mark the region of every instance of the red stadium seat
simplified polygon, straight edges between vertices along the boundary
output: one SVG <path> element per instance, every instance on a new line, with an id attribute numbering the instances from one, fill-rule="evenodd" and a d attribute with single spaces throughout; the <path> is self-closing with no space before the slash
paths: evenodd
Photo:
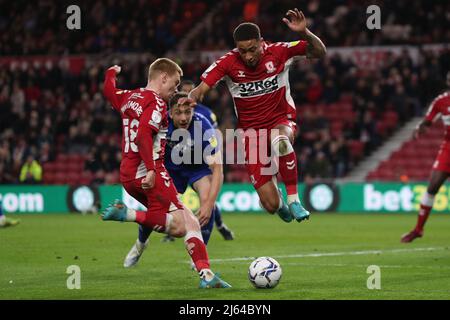
<path id="1" fill-rule="evenodd" d="M 75 185 L 79 184 L 81 177 L 79 173 L 71 172 L 70 172 L 67 174 L 66 183 L 70 185 Z"/>
<path id="2" fill-rule="evenodd" d="M 56 161 L 58 162 L 55 162 L 54 167 L 55 172 L 64 172 L 62 173 L 66 172 L 67 168 L 67 162 L 60 161 Z"/>
<path id="3" fill-rule="evenodd" d="M 350 140 L 348 143 L 348 144 L 350 151 L 351 156 L 354 160 L 358 161 L 363 157 L 364 153 L 364 143 L 358 140 Z"/>
<path id="4" fill-rule="evenodd" d="M 55 175 L 54 172 L 50 171 L 48 172 L 44 172 L 43 177 L 43 183 L 46 184 L 53 184 L 55 179 Z"/>
<path id="5" fill-rule="evenodd" d="M 66 184 L 67 180 L 67 176 L 66 173 L 62 172 L 56 172 L 54 176 L 54 184 Z"/>
<path id="6" fill-rule="evenodd" d="M 382 121 L 384 121 L 388 129 L 391 130 L 397 127 L 398 121 L 398 114 L 394 111 L 386 111 L 383 115 Z"/>

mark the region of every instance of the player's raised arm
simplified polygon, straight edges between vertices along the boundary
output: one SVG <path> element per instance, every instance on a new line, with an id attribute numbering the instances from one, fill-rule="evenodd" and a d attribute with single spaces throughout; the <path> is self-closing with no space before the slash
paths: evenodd
<path id="1" fill-rule="evenodd" d="M 427 112 L 424 118 L 416 127 L 413 133 L 413 137 L 414 139 L 418 139 L 420 135 L 424 133 L 428 127 L 430 127 L 435 120 L 441 115 L 441 108 L 446 106 L 445 102 L 443 103 L 442 95 L 436 97 L 430 104 L 427 111 Z"/>
<path id="2" fill-rule="evenodd" d="M 124 91 L 116 88 L 116 75 L 120 73 L 121 67 L 117 65 L 114 65 L 107 70 L 105 76 L 103 91 L 103 94 L 116 110 L 119 109 L 122 101 L 122 94 Z"/>
<path id="3" fill-rule="evenodd" d="M 306 27 L 306 19 L 302 11 L 300 11 L 296 8 L 293 10 L 289 10 L 286 14 L 287 17 L 283 18 L 283 20 L 292 31 L 299 33 L 302 40 L 306 40 L 308 44 L 306 50 L 306 58 L 321 58 L 325 56 L 326 52 L 326 48 L 322 41 Z"/>
<path id="4" fill-rule="evenodd" d="M 201 102 L 203 99 L 205 94 L 210 90 L 210 86 L 204 82 L 202 81 L 199 85 L 190 91 L 188 95 L 188 98 L 195 100 L 193 101 L 197 101 Z"/>

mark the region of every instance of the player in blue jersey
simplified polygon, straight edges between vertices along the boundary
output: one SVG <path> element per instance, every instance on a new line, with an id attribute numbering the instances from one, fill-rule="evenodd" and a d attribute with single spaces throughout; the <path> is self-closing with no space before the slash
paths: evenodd
<path id="1" fill-rule="evenodd" d="M 208 243 L 214 223 L 214 216 L 217 212 L 218 208 L 215 203 L 223 181 L 223 167 L 219 145 L 215 130 L 207 119 L 199 113 L 194 112 L 193 104 L 178 105 L 178 100 L 187 97 L 187 93 L 181 92 L 174 95 L 169 103 L 170 115 L 164 164 L 175 185 L 178 193 L 184 193 L 189 184 L 199 196 L 200 202 L 200 208 L 196 214 L 200 223 L 204 244 Z M 125 259 L 124 266 L 128 267 L 135 266 L 143 252 L 148 245 L 148 239 L 152 230 L 140 225 L 138 238 Z"/>
<path id="2" fill-rule="evenodd" d="M 214 214 L 214 218 L 217 229 L 221 234 L 225 240 L 234 240 L 234 234 L 227 226 L 223 221 L 222 218 L 220 209 L 217 206 Z M 195 113 L 198 113 L 207 118 L 214 128 L 217 129 L 218 127 L 218 123 L 217 118 L 213 111 L 209 108 L 203 104 L 197 103 L 195 107 Z M 179 88 L 181 92 L 189 92 L 194 89 L 195 85 L 194 81 L 187 80 L 183 80 L 180 85 Z M 176 239 L 170 235 L 166 235 L 163 239 L 163 241 L 173 241 Z"/>

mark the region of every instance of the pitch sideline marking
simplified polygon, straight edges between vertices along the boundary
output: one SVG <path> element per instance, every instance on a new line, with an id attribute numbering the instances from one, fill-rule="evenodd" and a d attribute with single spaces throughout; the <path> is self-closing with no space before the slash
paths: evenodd
<path id="1" fill-rule="evenodd" d="M 427 251 L 431 251 L 444 250 L 447 248 L 441 247 L 429 247 L 427 248 L 419 248 L 403 249 L 381 250 L 372 250 L 358 251 L 336 252 L 313 253 L 305 254 L 281 255 L 275 256 L 271 256 L 276 259 L 279 258 L 285 259 L 283 258 L 297 258 L 318 257 L 335 256 L 358 255 L 385 254 L 383 253 L 401 253 L 406 252 Z M 243 261 L 252 260 L 257 257 L 235 257 L 237 258 L 219 259 L 210 259 L 210 262 L 222 262 Z"/>

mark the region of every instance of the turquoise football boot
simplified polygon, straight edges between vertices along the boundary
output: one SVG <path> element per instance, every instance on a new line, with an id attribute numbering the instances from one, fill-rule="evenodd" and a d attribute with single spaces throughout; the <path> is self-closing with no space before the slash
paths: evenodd
<path id="1" fill-rule="evenodd" d="M 119 221 L 123 222 L 126 221 L 127 212 L 127 208 L 123 202 L 117 199 L 116 199 L 113 204 L 108 206 L 103 212 L 101 216 L 103 221 L 109 221 L 107 220 L 115 221 Z"/>
<path id="2" fill-rule="evenodd" d="M 282 220 L 288 223 L 292 221 L 293 220 L 293 216 L 291 213 L 289 208 L 285 202 L 283 200 L 282 207 L 276 211 L 278 212 L 277 213 Z"/>
<path id="3" fill-rule="evenodd" d="M 293 217 L 289 209 L 289 208 L 283 199 L 283 196 L 280 188 L 276 188 L 278 189 L 279 197 L 280 201 L 282 201 L 282 206 L 277 211 L 277 213 L 282 220 L 288 223 L 292 221 L 293 219 Z"/>
<path id="4" fill-rule="evenodd" d="M 203 289 L 218 288 L 231 288 L 231 285 L 226 282 L 219 277 L 219 274 L 215 273 L 214 276 L 212 280 L 208 281 L 202 278 L 200 281 L 199 288 Z"/>
<path id="5" fill-rule="evenodd" d="M 298 222 L 300 222 L 304 220 L 308 220 L 310 216 L 310 212 L 305 209 L 301 204 L 301 203 L 296 201 L 289 204 L 289 210 L 292 215 L 297 221 Z"/>

